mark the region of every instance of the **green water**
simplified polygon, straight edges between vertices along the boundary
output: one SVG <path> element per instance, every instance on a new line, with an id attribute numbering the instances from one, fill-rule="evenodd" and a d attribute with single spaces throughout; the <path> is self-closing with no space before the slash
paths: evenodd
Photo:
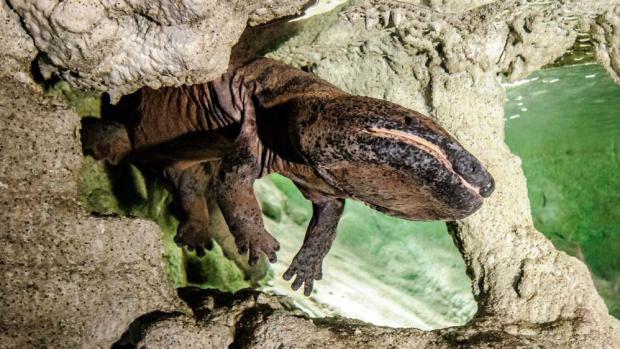
<path id="1" fill-rule="evenodd" d="M 521 157 L 528 182 L 528 189 L 535 226 L 542 232 L 560 249 L 586 262 L 591 271 L 599 293 L 603 296 L 612 314 L 620 318 L 620 88 L 615 84 L 602 67 L 595 65 L 581 65 L 543 70 L 518 83 L 506 85 L 506 142 L 514 153 Z"/>
<path id="2" fill-rule="evenodd" d="M 288 179 L 276 174 L 256 182 L 255 188 L 264 210 L 270 213 L 265 217 L 267 229 L 280 241 L 282 248 L 278 255 L 278 262 L 273 267 L 276 276 L 270 283 L 269 291 L 289 295 L 303 308 L 315 316 L 342 315 L 381 325 L 429 329 L 464 324 L 472 317 L 476 310 L 464 264 L 443 223 L 431 223 L 411 222 L 391 217 L 375 211 L 358 202 L 348 200 L 339 225 L 336 240 L 324 263 L 324 278 L 315 283 L 315 290 L 309 299 L 289 289 L 289 284 L 280 277 L 301 245 L 306 226 L 311 214 L 311 206 Z"/>

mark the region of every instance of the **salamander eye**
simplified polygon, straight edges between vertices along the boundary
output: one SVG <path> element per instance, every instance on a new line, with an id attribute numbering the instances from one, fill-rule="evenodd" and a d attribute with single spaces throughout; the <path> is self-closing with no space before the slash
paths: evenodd
<path id="1" fill-rule="evenodd" d="M 109 155 L 110 151 L 110 145 L 107 143 L 97 143 L 94 148 L 93 155 L 93 156 L 96 160 L 100 160 L 104 159 Z"/>
<path id="2" fill-rule="evenodd" d="M 475 175 L 481 171 L 481 166 L 475 161 L 470 158 L 465 156 L 458 159 L 455 163 L 455 169 L 459 174 L 464 175 Z"/>
<path id="3" fill-rule="evenodd" d="M 477 172 L 478 168 L 476 165 L 477 164 L 472 164 L 469 168 L 469 172 L 472 173 L 473 173 Z"/>

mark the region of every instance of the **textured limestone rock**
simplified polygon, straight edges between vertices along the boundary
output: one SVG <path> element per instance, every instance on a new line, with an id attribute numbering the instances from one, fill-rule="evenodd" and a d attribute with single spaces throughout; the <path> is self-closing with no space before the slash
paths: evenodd
<path id="1" fill-rule="evenodd" d="M 318 0 L 296 0 L 292 1 L 288 0 L 261 0 L 257 1 L 248 1 L 238 2 L 251 11 L 248 16 L 250 25 L 253 26 L 266 23 L 279 18 L 302 14 L 302 10 L 314 4 Z"/>
<path id="2" fill-rule="evenodd" d="M 275 310 L 284 311 L 289 317 L 304 316 L 301 312 L 294 309 L 293 305 L 285 297 L 269 296 L 255 291 L 243 290 L 235 294 L 223 293 L 213 290 L 202 290 L 194 288 L 179 289 L 179 294 L 192 308 L 194 312 L 194 318 L 182 315 L 154 322 L 150 325 L 142 327 L 133 333 L 134 340 L 129 342 L 145 348 L 185 348 L 189 347 L 208 348 L 246 347 L 248 339 L 243 327 L 247 319 L 247 314 L 258 314 Z"/>
<path id="3" fill-rule="evenodd" d="M 365 324 L 359 321 L 342 319 L 311 320 L 293 308 L 289 300 L 283 297 L 267 295 L 252 291 L 242 291 L 234 295 L 205 290 L 189 289 L 181 289 L 180 294 L 190 305 L 195 313 L 195 319 L 184 316 L 171 317 L 140 328 L 132 335 L 133 341 L 127 342 L 138 346 L 153 349 L 177 347 L 218 348 L 230 347 L 249 348 L 340 348 L 361 347 L 365 348 L 378 347 L 407 347 L 425 345 L 435 342 L 438 336 L 418 330 L 403 330 L 378 327 Z"/>
<path id="4" fill-rule="evenodd" d="M 426 6 L 431 8 L 437 11 L 444 12 L 463 12 L 486 4 L 491 3 L 496 0 L 405 0 L 404 2 L 422 6 Z"/>
<path id="5" fill-rule="evenodd" d="M 139 220 L 93 217 L 83 210 L 76 201 L 76 179 L 82 158 L 77 131 L 79 120 L 75 112 L 59 101 L 49 100 L 21 83 L 5 78 L 0 81 L 0 206 L 0 276 L 0 348 L 49 347 L 110 347 L 137 317 L 156 310 L 163 311 L 184 310 L 167 280 L 163 268 L 161 234 L 155 223 Z"/>
<path id="6" fill-rule="evenodd" d="M 136 329 L 125 343 L 152 349 L 176 347 L 217 348 L 221 347 L 250 348 L 457 348 L 512 348 L 516 347 L 583 348 L 599 347 L 592 341 L 593 333 L 585 323 L 565 320 L 542 324 L 522 323 L 500 323 L 491 319 L 487 321 L 480 319 L 467 327 L 447 329 L 427 332 L 416 329 L 397 329 L 370 325 L 360 321 L 341 318 L 309 319 L 293 309 L 287 298 L 246 291 L 240 292 L 234 295 L 205 290 L 183 289 L 179 293 L 195 311 L 195 319 L 182 315 L 167 317 Z"/>
<path id="7" fill-rule="evenodd" d="M 596 23 L 592 25 L 591 32 L 597 57 L 600 63 L 605 67 L 616 82 L 620 84 L 620 5 L 611 8 L 608 12 L 601 15 L 596 19 Z"/>
<path id="8" fill-rule="evenodd" d="M 227 68 L 230 49 L 240 36 L 248 21 L 253 24 L 260 24 L 282 16 L 299 13 L 308 0 L 283 1 L 279 0 L 231 1 L 201 0 L 124 1 L 54 0 L 8 0 L 12 7 L 19 15 L 38 50 L 45 55 L 40 61 L 42 73 L 47 74 L 56 71 L 67 81 L 76 86 L 109 92 L 113 100 L 146 85 L 156 88 L 160 86 L 204 82 L 221 75 Z"/>
<path id="9" fill-rule="evenodd" d="M 131 345 L 136 345 L 141 348 L 228 348 L 233 341 L 234 326 L 213 322 L 207 325 L 197 322 L 194 318 L 187 316 L 179 316 L 154 323 L 152 326 L 144 329 L 144 333 L 139 342 L 126 342 Z"/>
<path id="10" fill-rule="evenodd" d="M 20 20 L 16 13 L 10 9 L 4 1 L 0 3 L 0 34 L 0 57 L 3 63 L 0 67 L 0 76 L 11 75 L 23 81 L 27 78 L 25 72 L 30 71 L 30 65 L 36 54 L 35 47 L 31 37 L 27 35 L 20 24 Z"/>

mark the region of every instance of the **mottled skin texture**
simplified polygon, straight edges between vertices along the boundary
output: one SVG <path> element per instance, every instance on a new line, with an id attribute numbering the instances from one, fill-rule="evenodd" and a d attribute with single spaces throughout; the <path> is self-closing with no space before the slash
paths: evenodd
<path id="1" fill-rule="evenodd" d="M 253 181 L 274 171 L 289 177 L 313 204 L 313 215 L 302 246 L 283 277 L 288 280 L 295 276 L 294 290 L 304 285 L 304 293 L 309 296 L 314 281 L 322 278 L 321 262 L 331 247 L 346 198 L 354 198 L 391 215 L 414 220 L 458 220 L 475 212 L 494 189 L 493 179 L 483 166 L 452 137 L 430 119 L 416 112 L 386 101 L 365 97 L 353 96 L 312 75 L 269 59 L 259 59 L 234 69 L 217 80 L 205 84 L 155 90 L 142 88 L 138 110 L 125 124 L 97 121 L 84 125 L 84 145 L 98 158 L 114 163 L 126 160 L 161 169 L 173 185 L 179 203 L 185 215 L 175 240 L 201 254 L 211 247 L 212 239 L 208 231 L 208 194 L 218 204 L 242 254 L 248 252 L 251 265 L 257 261 L 262 251 L 273 263 L 280 245 L 264 228 L 261 211 L 253 191 Z"/>

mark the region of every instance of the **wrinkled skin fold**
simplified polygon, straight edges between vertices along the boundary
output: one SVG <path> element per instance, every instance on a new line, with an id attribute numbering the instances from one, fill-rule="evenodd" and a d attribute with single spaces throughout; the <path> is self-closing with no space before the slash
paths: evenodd
<path id="1" fill-rule="evenodd" d="M 353 96 L 310 74 L 269 59 L 258 59 L 225 74 L 217 80 L 203 84 L 155 90 L 142 88 L 137 107 L 122 123 L 92 119 L 83 125 L 83 147 L 96 158 L 115 164 L 125 160 L 161 170 L 173 186 L 177 201 L 184 215 L 174 241 L 202 254 L 213 245 L 208 229 L 208 205 L 215 203 L 219 206 L 241 253 L 247 252 L 250 264 L 255 264 L 262 252 L 273 263 L 280 244 L 264 228 L 261 211 L 253 191 L 253 181 L 274 171 L 289 177 L 313 204 L 313 215 L 302 246 L 283 276 L 287 280 L 294 278 L 292 289 L 303 287 L 306 295 L 311 293 L 314 281 L 322 278 L 322 261 L 330 249 L 346 198 L 357 199 L 387 214 L 411 220 L 457 220 L 474 213 L 494 190 L 493 178 L 480 162 L 443 129 L 426 116 L 390 102 L 367 97 Z"/>

